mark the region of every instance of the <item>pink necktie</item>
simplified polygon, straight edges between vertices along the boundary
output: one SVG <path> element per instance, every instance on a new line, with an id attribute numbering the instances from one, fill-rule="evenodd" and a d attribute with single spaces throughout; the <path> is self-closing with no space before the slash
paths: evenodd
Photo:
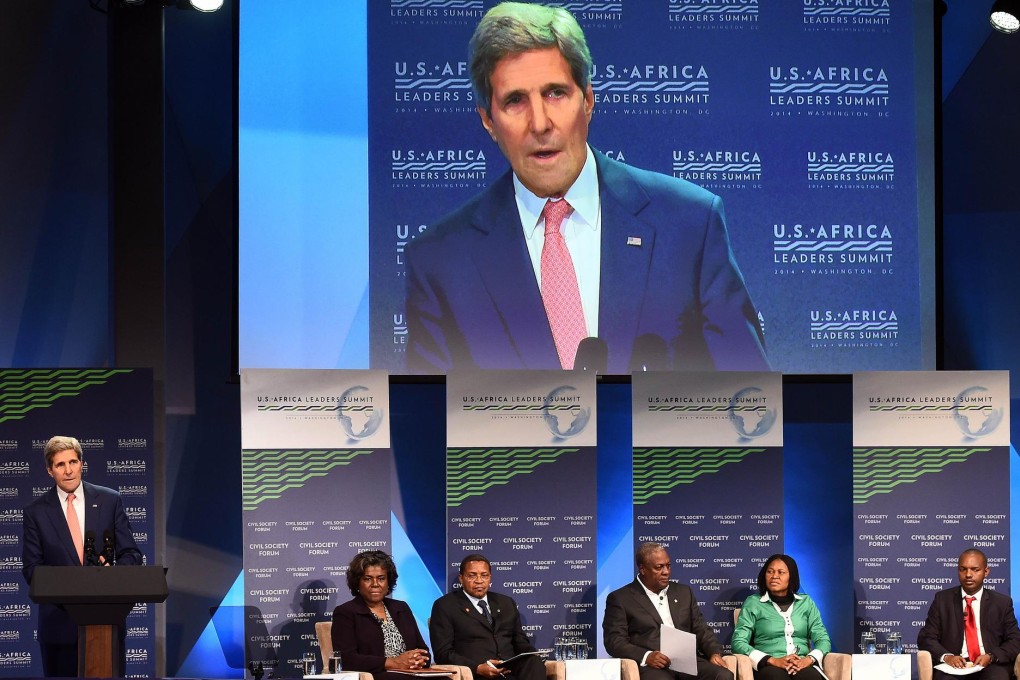
<path id="1" fill-rule="evenodd" d="M 83 563 L 84 553 L 84 548 L 82 534 L 77 513 L 73 504 L 75 498 L 75 494 L 68 494 L 67 499 L 67 509 L 66 518 L 73 542 L 77 552 L 79 563 Z"/>
<path id="2" fill-rule="evenodd" d="M 969 660 L 973 662 L 980 656 L 980 649 L 975 618 L 972 607 L 972 603 L 976 598 L 972 596 L 965 596 L 966 605 L 964 618 L 965 620 L 965 637 Z"/>
<path id="3" fill-rule="evenodd" d="M 574 210 L 566 200 L 548 200 L 543 210 L 545 221 L 545 238 L 541 256 L 541 294 L 561 365 L 565 369 L 572 369 L 579 342 L 587 335 L 583 310 L 574 266 L 560 229 L 562 221 Z"/>

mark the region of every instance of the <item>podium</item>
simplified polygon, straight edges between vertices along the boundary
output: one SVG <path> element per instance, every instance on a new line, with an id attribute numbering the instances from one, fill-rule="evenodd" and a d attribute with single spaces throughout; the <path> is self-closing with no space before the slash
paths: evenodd
<path id="1" fill-rule="evenodd" d="M 122 652 L 117 629 L 124 627 L 127 616 L 137 602 L 164 602 L 169 595 L 163 566 L 36 566 L 28 595 L 34 603 L 60 605 L 78 626 L 78 677 L 119 677 Z"/>

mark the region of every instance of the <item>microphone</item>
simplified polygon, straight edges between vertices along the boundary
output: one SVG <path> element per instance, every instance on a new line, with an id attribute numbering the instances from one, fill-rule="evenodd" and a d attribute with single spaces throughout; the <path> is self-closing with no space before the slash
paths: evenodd
<path id="1" fill-rule="evenodd" d="M 116 554 L 113 534 L 109 529 L 103 531 L 103 545 L 102 556 L 105 560 L 105 563 L 112 566 L 116 564 Z"/>
<path id="2" fill-rule="evenodd" d="M 660 335 L 653 333 L 646 333 L 637 337 L 634 342 L 630 364 L 630 372 L 659 371 L 669 370 L 669 352 L 666 342 Z"/>
<path id="3" fill-rule="evenodd" d="M 95 547 L 96 537 L 94 531 L 90 530 L 85 532 L 84 546 L 85 564 L 87 566 L 99 566 L 98 557 Z"/>
<path id="4" fill-rule="evenodd" d="M 608 347 L 605 341 L 598 337 L 586 337 L 579 342 L 573 366 L 574 370 L 583 370 L 606 374 L 608 365 Z"/>

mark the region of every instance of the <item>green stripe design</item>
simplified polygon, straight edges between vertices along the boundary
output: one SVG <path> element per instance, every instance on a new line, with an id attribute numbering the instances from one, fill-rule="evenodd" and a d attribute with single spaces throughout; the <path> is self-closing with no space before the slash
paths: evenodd
<path id="1" fill-rule="evenodd" d="M 726 465 L 740 462 L 748 456 L 765 452 L 766 448 L 633 448 L 633 505 L 646 505 L 653 497 L 669 493 L 678 485 L 694 483 L 698 477 L 717 473 Z"/>
<path id="2" fill-rule="evenodd" d="M 914 483 L 924 475 L 941 472 L 947 465 L 966 461 L 972 456 L 993 451 L 990 447 L 972 448 L 959 447 L 949 448 L 940 447 L 922 448 L 855 448 L 853 452 L 853 504 L 865 504 L 872 497 L 891 493 L 894 488 L 900 485 Z"/>
<path id="3" fill-rule="evenodd" d="M 31 411 L 50 407 L 61 398 L 79 396 L 90 387 L 104 385 L 114 376 L 131 373 L 132 369 L 37 369 L 25 370 L 12 369 L 0 371 L 0 423 L 24 419 Z"/>
<path id="4" fill-rule="evenodd" d="M 876 404 L 869 406 L 869 411 L 874 412 L 893 413 L 891 412 L 908 413 L 913 415 L 920 414 L 941 414 L 959 412 L 964 413 L 971 412 L 976 413 L 990 410 L 993 406 L 986 404 L 927 404 L 923 405 L 917 404 L 894 404 L 882 405 Z"/>
<path id="5" fill-rule="evenodd" d="M 372 449 L 314 450 L 256 450 L 242 450 L 242 493 L 243 511 L 254 510 L 263 502 L 279 499 L 286 491 L 302 488 L 308 480 L 326 476 L 334 469 L 349 466 L 356 458 L 374 453 Z"/>
<path id="6" fill-rule="evenodd" d="M 447 507 L 458 507 L 472 496 L 483 496 L 489 488 L 507 485 L 514 477 L 530 474 L 542 465 L 554 462 L 565 456 L 579 452 L 580 448 L 483 448 L 447 449 Z"/>

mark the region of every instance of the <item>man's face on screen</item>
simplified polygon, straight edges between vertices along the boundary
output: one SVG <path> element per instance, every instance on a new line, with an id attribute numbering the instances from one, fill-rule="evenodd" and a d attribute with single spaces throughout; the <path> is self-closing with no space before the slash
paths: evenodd
<path id="1" fill-rule="evenodd" d="M 586 157 L 586 142 L 594 101 L 591 86 L 583 90 L 573 81 L 568 63 L 558 49 L 554 47 L 509 55 L 498 62 L 491 76 L 492 95 L 489 112 L 478 108 L 483 125 L 497 143 L 519 179 L 528 189 L 540 197 L 562 196 L 578 177 Z"/>
<path id="2" fill-rule="evenodd" d="M 55 480 L 57 486 L 66 493 L 74 492 L 78 487 L 81 481 L 81 471 L 82 467 L 80 458 L 74 449 L 57 452 L 52 458 L 50 466 L 46 472 Z"/>

